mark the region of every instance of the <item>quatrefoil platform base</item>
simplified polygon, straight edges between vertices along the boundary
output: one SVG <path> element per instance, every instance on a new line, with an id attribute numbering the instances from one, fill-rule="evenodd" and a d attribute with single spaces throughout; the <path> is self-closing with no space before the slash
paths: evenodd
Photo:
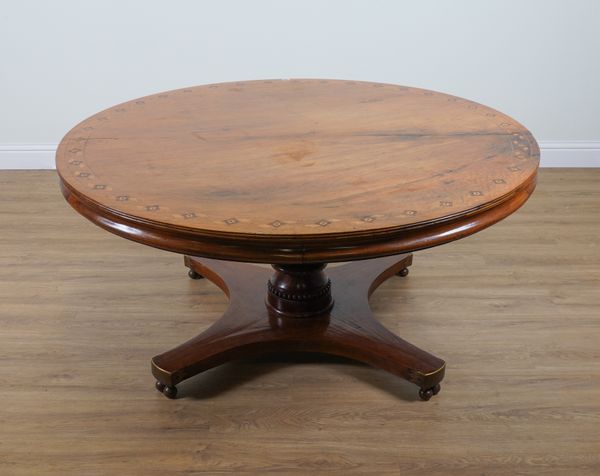
<path id="1" fill-rule="evenodd" d="M 329 354 L 353 359 L 387 371 L 418 385 L 421 399 L 428 400 L 439 392 L 445 369 L 444 361 L 403 340 L 374 319 L 367 299 L 381 283 L 394 276 L 406 276 L 412 261 L 412 254 L 401 255 L 354 262 L 326 269 L 324 264 L 273 265 L 274 271 L 251 264 L 228 262 L 205 258 L 185 257 L 185 263 L 194 278 L 203 277 L 213 282 L 229 296 L 229 305 L 223 316 L 204 332 L 175 348 L 152 358 L 152 371 L 157 380 L 156 388 L 168 397 L 173 399 L 177 394 L 176 384 L 197 374 L 229 361 L 278 352 L 308 352 Z"/>

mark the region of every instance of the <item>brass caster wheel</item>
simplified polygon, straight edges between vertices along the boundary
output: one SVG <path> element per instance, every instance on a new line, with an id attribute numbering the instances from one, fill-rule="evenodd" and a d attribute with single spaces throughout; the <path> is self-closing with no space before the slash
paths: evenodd
<path id="1" fill-rule="evenodd" d="M 438 394 L 441 388 L 440 384 L 436 384 L 435 386 L 430 388 L 426 389 L 421 388 L 419 391 L 419 396 L 423 401 L 427 401 L 431 399 L 431 397 Z"/>
<path id="2" fill-rule="evenodd" d="M 405 267 L 406 268 L 401 269 L 397 274 L 397 276 L 404 277 L 406 277 L 409 273 L 409 269 Z"/>
<path id="3" fill-rule="evenodd" d="M 189 269 L 188 274 L 189 277 L 194 280 L 201 279 L 204 277 L 195 271 L 193 269 Z"/>

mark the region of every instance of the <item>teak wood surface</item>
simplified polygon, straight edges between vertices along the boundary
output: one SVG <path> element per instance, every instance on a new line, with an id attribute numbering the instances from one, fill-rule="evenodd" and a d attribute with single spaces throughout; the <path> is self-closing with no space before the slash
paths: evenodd
<path id="1" fill-rule="evenodd" d="M 231 298 L 230 309 L 211 329 L 182 345 L 151 360 L 157 389 L 174 399 L 179 382 L 229 360 L 284 350 L 319 352 L 354 358 L 394 373 L 418 385 L 420 398 L 427 400 L 438 393 L 446 362 L 393 335 L 372 318 L 366 298 L 387 277 L 407 274 L 412 255 L 390 256 L 427 248 L 470 235 L 508 216 L 526 201 L 535 187 L 539 158 L 538 144 L 526 129 L 507 115 L 471 101 L 431 91 L 388 84 L 331 80 L 280 80 L 215 84 L 157 94 L 118 105 L 83 121 L 64 137 L 57 151 L 57 167 L 64 197 L 82 215 L 110 232 L 155 247 L 184 254 L 193 279 L 205 276 L 217 283 Z M 213 259 L 271 263 L 276 270 L 270 277 L 252 265 L 221 264 Z M 372 259 L 345 266 L 326 273 L 326 262 Z"/>
<path id="2" fill-rule="evenodd" d="M 597 476 L 600 472 L 600 231 L 598 216 L 600 169 L 540 169 L 537 189 L 525 206 L 498 225 L 470 237 L 417 253 L 409 277 L 388 279 L 379 286 L 369 301 L 376 320 L 393 332 L 446 358 L 448 366 L 441 393 L 425 404 L 419 401 L 413 385 L 384 371 L 341 358 L 284 353 L 223 364 L 179 384 L 180 399 L 169 401 L 155 391 L 148 370 L 149 358 L 210 327 L 227 308 L 227 296 L 208 280 L 187 280 L 179 256 L 121 239 L 82 219 L 62 200 L 55 171 L 0 171 L 0 360 L 3 370 L 0 388 L 0 473 L 4 476 L 161 475 L 319 475 L 550 476 Z"/>

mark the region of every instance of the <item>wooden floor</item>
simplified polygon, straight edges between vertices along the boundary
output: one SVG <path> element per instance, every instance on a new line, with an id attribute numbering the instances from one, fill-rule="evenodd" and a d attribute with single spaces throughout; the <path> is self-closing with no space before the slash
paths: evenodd
<path id="1" fill-rule="evenodd" d="M 428 402 L 419 401 L 414 386 L 381 371 L 340 359 L 286 355 L 224 365 L 179 385 L 182 398 L 171 402 L 154 390 L 149 358 L 187 339 L 214 321 L 226 307 L 226 299 L 212 283 L 188 279 L 180 256 L 138 245 L 100 230 L 70 209 L 59 194 L 55 172 L 0 171 L 0 475 L 13 475 L 344 474 L 511 475 L 515 474 L 600 475 L 600 170 L 545 169 L 532 200 L 511 218 L 477 235 L 439 248 L 417 253 L 410 277 L 390 279 L 370 299 L 376 316 L 393 331 L 448 361 L 441 393 Z"/>

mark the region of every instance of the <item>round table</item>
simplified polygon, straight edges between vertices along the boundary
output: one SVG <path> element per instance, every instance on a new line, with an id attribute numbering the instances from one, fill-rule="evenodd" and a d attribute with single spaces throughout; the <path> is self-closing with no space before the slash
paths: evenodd
<path id="1" fill-rule="evenodd" d="M 432 91 L 389 84 L 334 80 L 293 79 L 220 83 L 165 92 L 126 102 L 98 113 L 75 126 L 60 143 L 56 159 L 63 195 L 78 212 L 107 231 L 150 246 L 183 254 L 190 278 L 209 278 L 229 296 L 230 304 L 223 317 L 197 337 L 151 359 L 157 388 L 173 399 L 178 382 L 229 360 L 271 352 L 290 351 L 329 353 L 362 361 L 415 383 L 424 401 L 439 391 L 445 368 L 444 361 L 402 340 L 373 319 L 367 299 L 380 283 L 394 275 L 406 276 L 414 251 L 450 242 L 488 227 L 520 208 L 535 188 L 540 151 L 532 135 L 515 120 L 489 107 L 461 98 Z M 273 271 L 250 263 L 272 263 Z M 325 270 L 327 262 L 348 262 Z"/>

